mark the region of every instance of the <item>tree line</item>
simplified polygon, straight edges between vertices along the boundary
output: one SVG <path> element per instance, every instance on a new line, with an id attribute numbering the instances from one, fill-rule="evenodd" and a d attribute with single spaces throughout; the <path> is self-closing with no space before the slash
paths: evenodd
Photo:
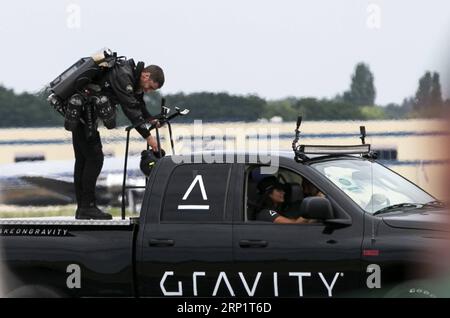
<path id="1" fill-rule="evenodd" d="M 359 120 L 396 119 L 422 117 L 438 117 L 445 111 L 450 109 L 450 100 L 443 99 L 439 73 L 427 71 L 418 81 L 418 87 L 415 95 L 405 98 L 402 104 L 375 105 L 376 93 L 374 82 L 374 76 L 367 64 L 363 63 L 358 63 L 351 78 L 349 90 L 330 99 L 321 99 L 313 97 L 289 97 L 277 100 L 267 100 L 255 95 L 238 96 L 225 93 L 217 93 L 203 92 L 187 94 L 181 93 L 165 95 L 168 106 L 172 107 L 189 108 L 192 112 L 182 120 L 189 121 L 196 119 L 201 119 L 206 122 L 231 121 L 255 121 L 259 119 L 270 119 L 274 117 L 280 117 L 286 121 L 293 121 L 300 114 L 307 120 Z M 26 93 L 16 94 L 13 90 L 0 86 L 0 127 L 4 128 L 17 127 L 38 127 L 59 126 L 63 124 L 63 118 L 47 104 L 45 93 L 34 94 Z M 157 92 L 146 96 L 147 104 L 152 114 L 158 114 L 161 97 Z M 118 123 L 122 126 L 130 123 L 119 110 Z"/>

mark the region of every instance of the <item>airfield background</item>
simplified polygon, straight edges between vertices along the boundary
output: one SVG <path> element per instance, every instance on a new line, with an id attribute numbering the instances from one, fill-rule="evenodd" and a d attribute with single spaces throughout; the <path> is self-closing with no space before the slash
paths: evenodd
<path id="1" fill-rule="evenodd" d="M 445 165 L 449 158 L 444 145 L 448 136 L 448 129 L 445 121 L 436 119 L 422 120 L 411 119 L 411 120 L 371 121 L 305 122 L 302 128 L 302 142 L 313 144 L 335 144 L 339 145 L 359 143 L 359 125 L 365 125 L 368 133 L 367 142 L 372 144 L 375 148 L 396 151 L 397 157 L 384 162 L 394 170 L 438 197 L 443 197 L 445 190 L 441 183 L 441 178 Z M 228 123 L 202 124 L 202 131 L 199 136 L 192 124 L 176 124 L 173 129 L 175 138 L 185 138 L 178 141 L 176 148 L 179 154 L 195 150 L 211 150 L 220 148 L 235 149 L 238 138 L 245 141 L 245 146 L 262 149 L 270 146 L 270 139 L 261 138 L 264 134 L 277 133 L 279 149 L 290 151 L 295 122 L 278 123 L 274 122 Z M 34 128 L 0 129 L 0 166 L 22 160 L 69 161 L 74 160 L 70 133 L 60 127 L 56 128 Z M 122 127 L 112 130 L 101 129 L 105 155 L 112 157 L 123 158 L 125 141 L 124 129 Z M 131 156 L 138 156 L 145 147 L 145 144 L 134 131 L 130 149 Z M 163 127 L 162 132 L 164 148 L 169 149 L 167 130 Z M 254 138 L 258 133 L 262 134 L 259 139 Z M 199 140 L 202 133 L 206 140 Z"/>

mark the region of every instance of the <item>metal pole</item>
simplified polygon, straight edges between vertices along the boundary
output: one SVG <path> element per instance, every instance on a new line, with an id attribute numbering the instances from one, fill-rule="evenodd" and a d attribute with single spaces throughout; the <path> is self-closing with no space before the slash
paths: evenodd
<path id="1" fill-rule="evenodd" d="M 132 130 L 127 130 L 126 146 L 125 151 L 124 169 L 123 174 L 122 194 L 122 201 L 121 212 L 122 220 L 125 220 L 125 192 L 126 188 L 127 168 L 127 163 L 128 157 L 129 145 L 130 131 Z"/>
<path id="2" fill-rule="evenodd" d="M 147 186 L 149 178 L 149 177 L 146 176 L 145 179 L 145 186 Z M 146 145 L 146 150 L 149 151 L 150 147 L 148 143 Z"/>
<path id="3" fill-rule="evenodd" d="M 167 121 L 167 124 L 169 132 L 171 146 L 172 150 L 172 154 L 175 155 L 174 144 L 173 138 L 171 125 L 169 121 Z"/>
<path id="4" fill-rule="evenodd" d="M 161 148 L 160 136 L 158 127 L 156 127 L 156 133 L 157 139 L 158 149 L 159 157 L 160 159 L 162 155 Z"/>

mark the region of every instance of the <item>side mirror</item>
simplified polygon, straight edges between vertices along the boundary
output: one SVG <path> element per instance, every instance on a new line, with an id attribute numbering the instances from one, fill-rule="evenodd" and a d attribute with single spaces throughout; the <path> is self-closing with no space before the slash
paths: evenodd
<path id="1" fill-rule="evenodd" d="M 301 215 L 306 218 L 322 220 L 334 219 L 334 215 L 332 207 L 330 202 L 327 198 L 319 197 L 306 197 L 302 202 L 300 207 Z"/>

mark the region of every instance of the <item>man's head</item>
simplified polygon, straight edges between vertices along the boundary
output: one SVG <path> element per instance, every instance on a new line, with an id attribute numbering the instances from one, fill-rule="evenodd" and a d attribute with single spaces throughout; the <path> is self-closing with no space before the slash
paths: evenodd
<path id="1" fill-rule="evenodd" d="M 165 79 L 163 70 L 158 66 L 156 65 L 152 65 L 145 67 L 141 73 L 140 80 L 140 86 L 144 92 L 151 92 L 156 90 L 162 87 L 164 83 Z"/>
<path id="2" fill-rule="evenodd" d="M 260 181 L 257 186 L 260 193 L 263 194 L 267 195 L 271 200 L 273 204 L 277 205 L 283 203 L 284 201 L 285 194 L 284 185 L 279 182 L 275 176 L 269 176 Z"/>

